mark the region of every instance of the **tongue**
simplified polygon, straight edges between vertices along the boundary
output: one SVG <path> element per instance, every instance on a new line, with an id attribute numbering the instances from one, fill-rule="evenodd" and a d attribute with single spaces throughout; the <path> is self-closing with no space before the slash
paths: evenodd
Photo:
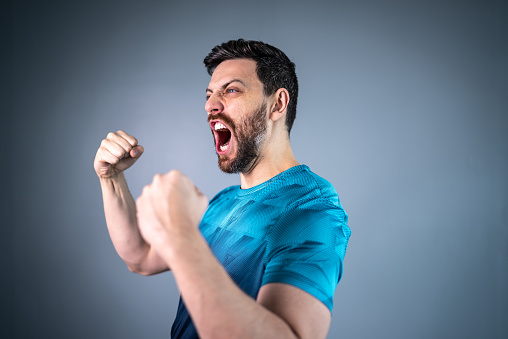
<path id="1" fill-rule="evenodd" d="M 229 130 L 225 129 L 218 131 L 218 145 L 221 146 L 228 144 L 231 138 L 231 133 Z"/>

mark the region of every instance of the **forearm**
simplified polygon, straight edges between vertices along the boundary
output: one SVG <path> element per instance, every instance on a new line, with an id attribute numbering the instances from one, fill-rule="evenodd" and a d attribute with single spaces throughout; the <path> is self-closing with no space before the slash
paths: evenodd
<path id="1" fill-rule="evenodd" d="M 278 316 L 262 306 L 242 291 L 234 282 L 212 253 L 202 235 L 196 229 L 196 232 L 190 232 L 182 237 L 176 235 L 173 239 L 180 239 L 179 244 L 176 240 L 169 245 L 156 247 L 160 256 L 167 262 L 171 262 L 172 270 L 186 306 L 201 338 L 297 338 L 290 326 Z"/>
<path id="2" fill-rule="evenodd" d="M 105 216 L 108 230 L 115 249 L 131 271 L 143 274 L 152 274 L 164 270 L 164 267 L 148 267 L 150 262 L 156 262 L 156 260 L 149 260 L 150 252 L 150 247 L 142 237 L 139 231 L 136 214 L 136 206 L 133 198 L 129 190 L 123 173 L 121 173 L 111 178 L 100 178 L 103 199 Z"/>

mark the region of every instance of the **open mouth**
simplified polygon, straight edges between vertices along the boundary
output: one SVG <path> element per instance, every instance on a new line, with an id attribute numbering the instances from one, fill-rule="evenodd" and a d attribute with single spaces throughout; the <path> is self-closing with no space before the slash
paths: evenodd
<path id="1" fill-rule="evenodd" d="M 217 121 L 211 122 L 211 126 L 214 132 L 215 137 L 216 147 L 217 153 L 222 154 L 226 153 L 229 148 L 231 140 L 231 132 L 229 128 L 225 126 L 223 122 Z"/>

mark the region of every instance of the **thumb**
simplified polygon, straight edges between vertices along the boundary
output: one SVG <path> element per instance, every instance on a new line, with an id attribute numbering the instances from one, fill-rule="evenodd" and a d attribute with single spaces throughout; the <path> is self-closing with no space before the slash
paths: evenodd
<path id="1" fill-rule="evenodd" d="M 137 159 L 138 158 L 143 154 L 144 150 L 144 149 L 141 145 L 137 145 L 139 146 L 135 146 L 130 152 L 129 155 L 133 158 Z"/>

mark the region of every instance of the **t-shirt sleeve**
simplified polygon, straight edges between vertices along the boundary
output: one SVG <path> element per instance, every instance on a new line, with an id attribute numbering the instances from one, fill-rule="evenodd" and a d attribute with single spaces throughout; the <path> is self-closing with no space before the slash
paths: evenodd
<path id="1" fill-rule="evenodd" d="M 287 283 L 306 291 L 324 303 L 331 311 L 333 307 L 333 296 L 337 285 L 341 277 L 343 268 L 343 262 L 350 233 L 347 223 L 347 215 L 342 208 L 313 202 L 284 212 L 273 226 L 268 235 L 267 244 L 266 268 L 263 276 L 262 285 L 270 283 Z"/>

